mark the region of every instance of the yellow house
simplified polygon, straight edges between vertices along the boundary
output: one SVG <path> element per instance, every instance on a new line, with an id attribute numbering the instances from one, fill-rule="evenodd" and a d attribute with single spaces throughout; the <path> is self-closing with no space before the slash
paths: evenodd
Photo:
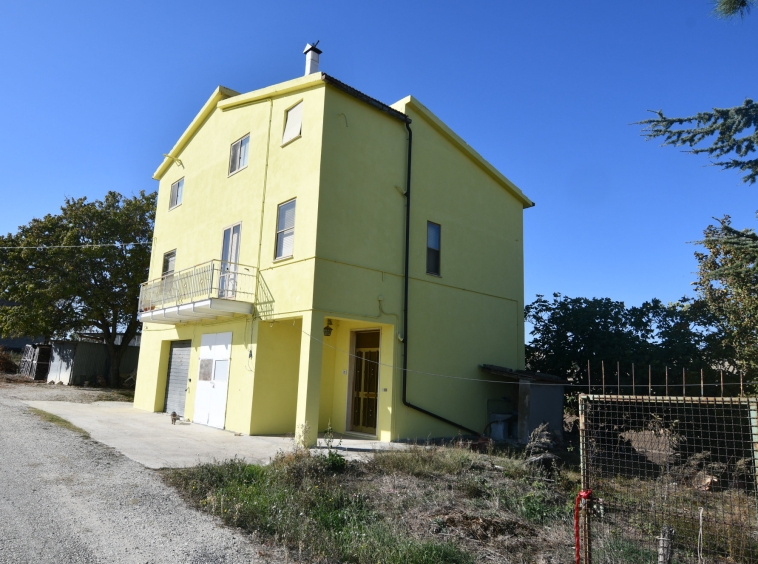
<path id="1" fill-rule="evenodd" d="M 478 367 L 483 364 L 524 369 L 523 281 L 523 210 L 534 203 L 412 95 L 388 106 L 317 70 L 318 50 L 309 45 L 306 76 L 244 94 L 218 86 L 155 172 L 159 185 L 150 281 L 143 283 L 139 307 L 144 324 L 134 405 L 141 410 L 176 412 L 190 421 L 253 435 L 302 433 L 309 444 L 330 424 L 335 431 L 390 440 L 452 436 L 484 431 L 492 402 L 518 403 L 518 389 L 496 383 Z"/>

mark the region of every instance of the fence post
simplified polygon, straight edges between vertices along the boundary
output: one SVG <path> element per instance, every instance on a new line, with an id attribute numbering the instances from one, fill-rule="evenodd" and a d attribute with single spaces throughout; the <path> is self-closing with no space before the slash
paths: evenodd
<path id="1" fill-rule="evenodd" d="M 686 368 L 683 367 L 682 372 L 683 380 L 682 384 L 683 388 L 683 397 L 686 397 Z"/>
<path id="2" fill-rule="evenodd" d="M 665 370 L 665 396 L 669 397 L 668 384 L 668 368 L 666 365 Z"/>
<path id="3" fill-rule="evenodd" d="M 649 365 L 648 382 L 648 395 L 652 397 L 652 374 L 651 365 Z"/>
<path id="4" fill-rule="evenodd" d="M 621 396 L 620 391 L 620 364 L 618 360 L 617 362 L 617 395 Z"/>
<path id="5" fill-rule="evenodd" d="M 673 553 L 673 541 L 675 532 L 673 528 L 664 525 L 662 528 L 658 546 L 658 564 L 671 564 Z"/>
<path id="6" fill-rule="evenodd" d="M 704 379 L 703 370 L 702 367 L 700 372 L 701 392 L 701 397 L 704 397 Z"/>
<path id="7" fill-rule="evenodd" d="M 590 360 L 587 361 L 588 382 L 588 394 L 591 394 L 591 379 L 590 364 Z"/>
<path id="8" fill-rule="evenodd" d="M 635 376 L 635 367 L 633 362 L 632 364 L 632 396 L 636 396 Z"/>
<path id="9" fill-rule="evenodd" d="M 605 395 L 605 380 L 604 365 L 604 361 L 601 360 L 602 383 L 602 394 Z"/>
<path id="10" fill-rule="evenodd" d="M 590 488 L 588 470 L 588 466 L 586 458 L 587 454 L 587 438 L 585 422 L 585 408 L 588 397 L 579 397 L 579 419 L 580 441 L 580 458 L 581 480 L 581 488 L 584 492 Z M 590 514 L 589 499 L 583 501 L 583 505 L 581 508 L 581 521 L 580 536 L 582 543 L 582 557 L 583 564 L 591 564 L 591 541 Z"/>

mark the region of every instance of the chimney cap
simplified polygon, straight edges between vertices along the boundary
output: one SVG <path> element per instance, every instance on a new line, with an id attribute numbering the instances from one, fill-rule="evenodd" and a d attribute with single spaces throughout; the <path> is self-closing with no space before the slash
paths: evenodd
<path id="1" fill-rule="evenodd" d="M 312 44 L 308 43 L 305 48 L 303 52 L 303 54 L 307 54 L 308 52 L 313 51 L 317 54 L 321 54 L 322 52 L 321 50 L 317 48 L 317 46 L 320 41 L 320 40 Z"/>

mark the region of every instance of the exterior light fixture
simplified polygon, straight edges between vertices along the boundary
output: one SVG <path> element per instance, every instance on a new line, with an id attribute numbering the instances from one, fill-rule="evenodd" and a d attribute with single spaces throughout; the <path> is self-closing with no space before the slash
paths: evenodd
<path id="1" fill-rule="evenodd" d="M 327 337 L 331 335 L 333 330 L 332 325 L 332 321 L 330 318 L 328 321 L 327 319 L 327 324 L 324 328 L 323 330 L 323 334 Z"/>

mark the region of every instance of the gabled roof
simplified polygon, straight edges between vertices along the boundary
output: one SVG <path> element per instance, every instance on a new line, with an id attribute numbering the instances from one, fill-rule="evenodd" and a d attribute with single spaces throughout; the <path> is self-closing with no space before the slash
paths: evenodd
<path id="1" fill-rule="evenodd" d="M 199 128 L 216 108 L 219 102 L 227 98 L 236 96 L 240 93 L 222 86 L 218 86 L 208 100 L 203 106 L 200 111 L 192 121 L 168 154 L 171 157 L 178 158 L 182 151 Z M 153 175 L 153 179 L 160 180 L 174 161 L 175 160 L 164 157 L 163 161 Z"/>
<path id="2" fill-rule="evenodd" d="M 521 202 L 524 208 L 532 207 L 536 204 L 528 198 L 518 187 L 485 159 L 417 99 L 412 96 L 408 96 L 391 105 L 394 109 L 409 107 L 424 118 L 430 125 L 457 148 L 467 156 L 517 199 Z"/>
<path id="3" fill-rule="evenodd" d="M 389 106 L 364 94 L 324 73 L 317 72 L 312 74 L 243 94 L 221 86 L 217 88 L 184 132 L 168 154 L 170 158 L 165 158 L 153 175 L 153 179 L 160 180 L 205 121 L 216 108 L 226 111 L 272 98 L 329 84 L 370 105 L 394 118 L 411 123 L 409 119 L 402 110 L 408 107 L 420 115 L 437 131 L 515 197 L 526 208 L 536 205 L 521 190 L 476 151 L 426 107 L 414 97 L 408 96 Z"/>

